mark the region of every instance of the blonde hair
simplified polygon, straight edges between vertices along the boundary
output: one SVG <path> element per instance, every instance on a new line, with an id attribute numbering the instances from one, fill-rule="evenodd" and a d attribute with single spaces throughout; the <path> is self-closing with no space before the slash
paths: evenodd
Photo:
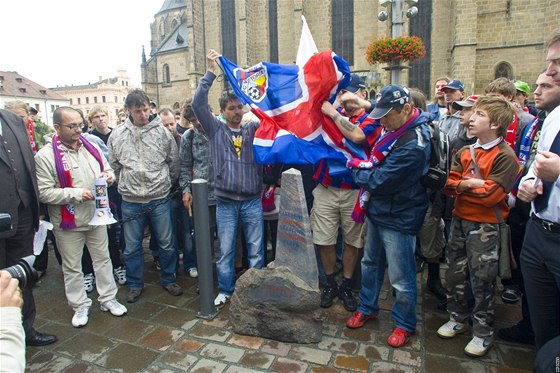
<path id="1" fill-rule="evenodd" d="M 10 101 L 5 103 L 5 109 L 8 110 L 20 109 L 24 110 L 27 114 L 29 114 L 29 110 L 28 105 L 24 102 L 20 100 L 16 100 L 14 101 Z"/>
<path id="2" fill-rule="evenodd" d="M 505 137 L 507 133 L 507 130 L 511 123 L 516 111 L 512 103 L 506 100 L 505 98 L 497 96 L 481 96 L 475 103 L 473 107 L 474 112 L 478 109 L 485 111 L 487 113 L 490 123 L 498 126 L 497 133 L 498 136 Z"/>
<path id="3" fill-rule="evenodd" d="M 110 116 L 106 107 L 102 105 L 96 105 L 89 111 L 88 115 L 88 119 L 90 123 L 91 122 L 94 116 L 101 112 L 102 114 L 103 112 L 106 116 Z"/>

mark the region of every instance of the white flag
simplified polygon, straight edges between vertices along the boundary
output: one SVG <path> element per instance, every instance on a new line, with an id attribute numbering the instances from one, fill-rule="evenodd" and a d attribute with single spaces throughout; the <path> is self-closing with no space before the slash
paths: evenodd
<path id="1" fill-rule="evenodd" d="M 296 63 L 301 69 L 312 55 L 318 53 L 318 50 L 310 31 L 304 16 L 301 16 L 303 24 L 302 29 L 298 51 L 296 59 Z"/>

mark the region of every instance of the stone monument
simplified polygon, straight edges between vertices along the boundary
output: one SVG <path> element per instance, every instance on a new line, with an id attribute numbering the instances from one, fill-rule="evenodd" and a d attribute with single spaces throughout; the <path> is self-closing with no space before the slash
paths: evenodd
<path id="1" fill-rule="evenodd" d="M 236 284 L 236 289 L 231 299 L 230 312 L 230 320 L 236 333 L 263 337 L 285 342 L 302 343 L 316 343 L 321 341 L 322 333 L 323 315 L 320 309 L 320 294 L 318 286 L 318 272 L 309 219 L 307 211 L 301 174 L 298 170 L 290 169 L 282 173 L 282 193 L 279 212 L 276 259 L 273 266 L 262 270 L 250 269 L 239 278 Z"/>
<path id="2" fill-rule="evenodd" d="M 285 266 L 289 268 L 293 273 L 307 283 L 311 288 L 318 289 L 318 273 L 316 256 L 311 231 L 310 221 L 306 205 L 305 195 L 300 171 L 294 169 L 290 169 L 282 173 L 282 193 L 278 224 L 277 243 L 275 262 L 275 267 Z"/>

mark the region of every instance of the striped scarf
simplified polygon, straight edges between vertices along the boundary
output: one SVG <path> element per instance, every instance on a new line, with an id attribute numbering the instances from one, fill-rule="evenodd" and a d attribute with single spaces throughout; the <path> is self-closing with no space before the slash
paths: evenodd
<path id="1" fill-rule="evenodd" d="M 58 135 L 54 135 L 52 139 L 52 143 L 54 154 L 55 166 L 59 183 L 61 188 L 72 188 L 72 182 L 71 167 L 67 160 L 63 147 Z M 59 227 L 64 230 L 76 228 L 74 213 L 74 206 L 71 202 L 60 206 L 62 219 Z M 80 142 L 98 162 L 102 173 L 104 171 L 103 160 L 100 153 L 96 147 L 94 146 L 82 136 L 80 136 Z"/>
<path id="2" fill-rule="evenodd" d="M 520 170 L 517 176 L 516 181 L 511 191 L 512 195 L 516 196 L 525 165 L 529 161 L 532 144 L 537 131 L 539 127 L 539 121 L 538 117 L 535 117 L 534 121 L 529 125 L 526 128 L 521 139 L 519 150 L 518 158 L 520 166 Z"/>
<path id="3" fill-rule="evenodd" d="M 408 130 L 420 115 L 419 109 L 415 108 L 411 119 L 398 129 L 387 133 L 383 133 L 373 147 L 369 161 L 357 160 L 359 161 L 357 163 L 367 163 L 369 162 L 368 167 L 360 167 L 353 158 L 349 163 L 350 167 L 367 168 L 376 167 L 380 165 L 393 148 L 395 144 L 402 134 Z M 352 213 L 352 219 L 359 224 L 364 222 L 368 203 L 370 198 L 370 193 L 363 188 L 360 188 L 359 195 Z"/>

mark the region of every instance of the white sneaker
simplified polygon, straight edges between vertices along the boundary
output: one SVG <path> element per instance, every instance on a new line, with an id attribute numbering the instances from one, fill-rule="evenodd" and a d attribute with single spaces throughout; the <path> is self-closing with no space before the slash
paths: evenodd
<path id="1" fill-rule="evenodd" d="M 214 303 L 215 307 L 220 308 L 222 308 L 229 300 L 230 296 L 223 293 L 219 293 L 217 297 L 215 298 Z"/>
<path id="2" fill-rule="evenodd" d="M 115 316 L 122 316 L 127 313 L 127 308 L 121 304 L 115 299 L 113 299 L 108 301 L 100 304 L 100 310 L 105 312 L 110 311 L 111 314 Z"/>
<path id="3" fill-rule="evenodd" d="M 91 293 L 93 290 L 93 289 L 95 282 L 95 278 L 93 273 L 91 273 L 84 276 L 84 288 L 87 293 Z"/>
<path id="4" fill-rule="evenodd" d="M 196 278 L 198 277 L 198 273 L 197 268 L 193 267 L 188 269 L 188 273 L 191 278 Z"/>
<path id="5" fill-rule="evenodd" d="M 116 282 L 120 285 L 122 285 L 126 284 L 127 280 L 126 279 L 126 271 L 125 267 L 122 266 L 115 269 L 114 270 L 114 277 Z"/>
<path id="6" fill-rule="evenodd" d="M 493 341 L 492 337 L 486 338 L 482 338 L 474 336 L 470 342 L 467 345 L 464 350 L 465 354 L 472 357 L 481 357 L 485 355 L 488 351 L 492 345 Z"/>
<path id="7" fill-rule="evenodd" d="M 91 307 L 85 306 L 81 306 L 76 309 L 74 315 L 72 319 L 72 325 L 77 328 L 84 326 L 88 323 L 88 319 L 89 309 Z"/>
<path id="8" fill-rule="evenodd" d="M 468 330 L 467 325 L 460 323 L 457 322 L 453 320 L 449 320 L 449 321 L 442 325 L 437 331 L 438 336 L 442 338 L 452 338 Z"/>

